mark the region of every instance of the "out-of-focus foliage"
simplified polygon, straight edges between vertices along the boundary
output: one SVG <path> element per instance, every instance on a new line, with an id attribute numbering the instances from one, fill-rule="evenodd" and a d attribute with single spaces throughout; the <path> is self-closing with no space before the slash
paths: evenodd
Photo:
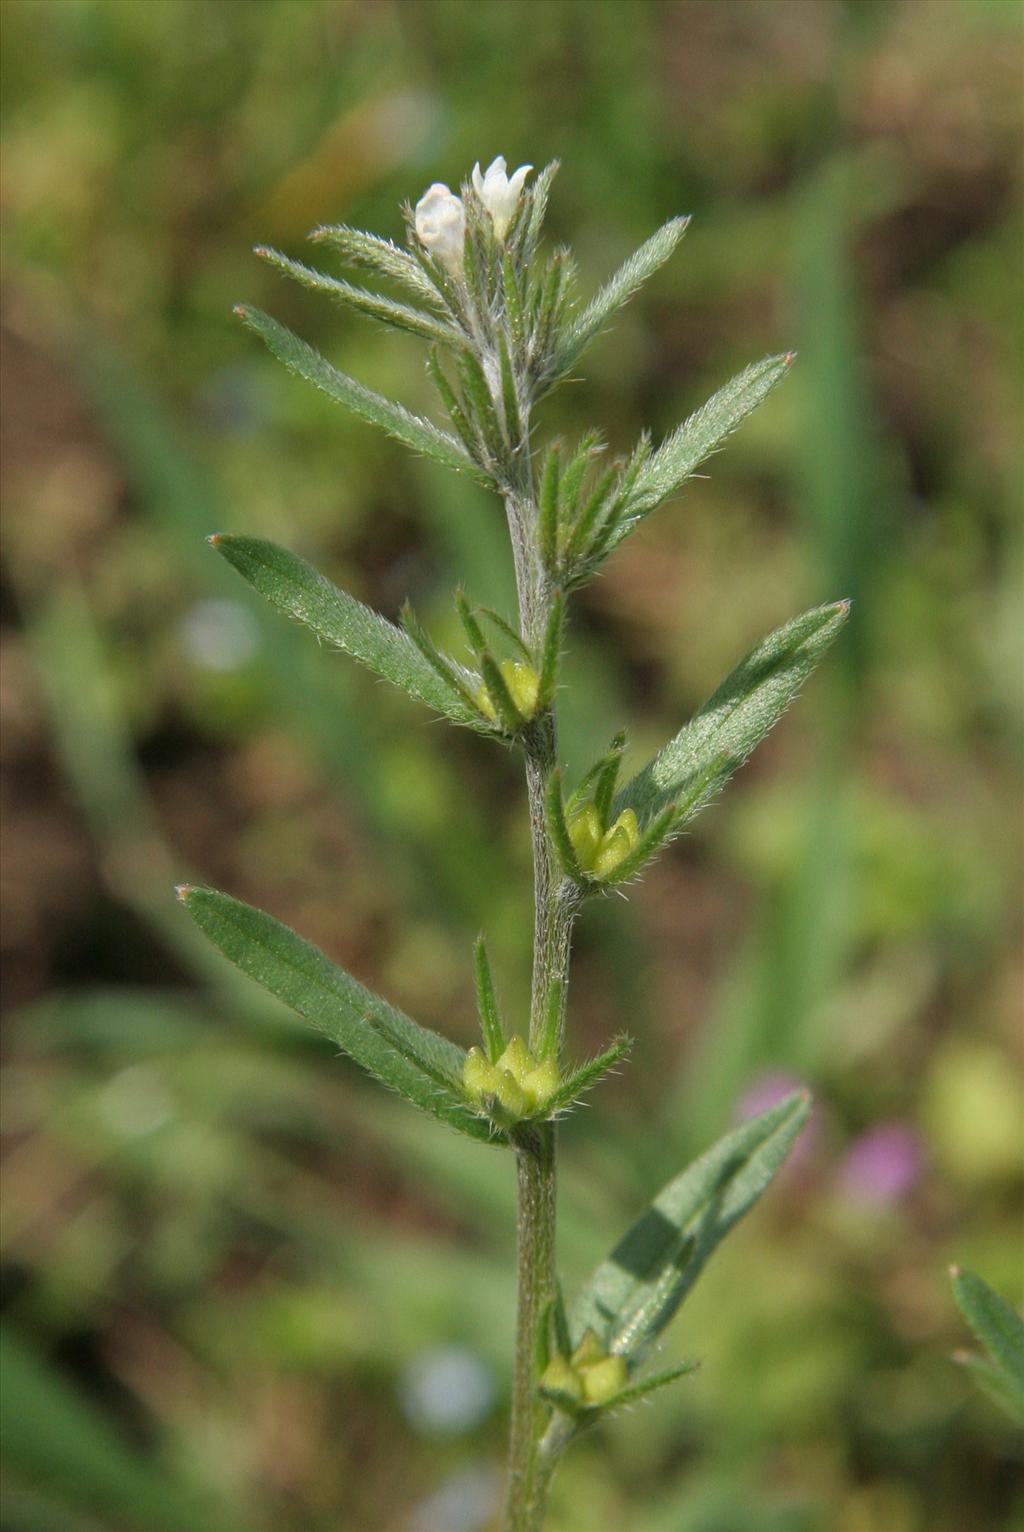
<path id="1" fill-rule="evenodd" d="M 796 610 L 850 596 L 855 613 L 829 664 L 723 800 L 657 867 L 625 912 L 595 900 L 582 927 L 571 1027 L 582 1058 L 624 1027 L 639 1039 L 630 1062 L 563 1129 L 562 1264 L 578 1283 L 664 1180 L 734 1122 L 807 1081 L 819 1103 L 803 1154 L 710 1270 L 657 1362 L 703 1357 L 700 1373 L 581 1444 L 556 1483 L 552 1532 L 954 1532 L 1020 1517 L 1020 1439 L 947 1357 L 964 1337 L 944 1272 L 957 1259 L 1019 1299 L 1021 1060 L 1013 913 L 1019 901 L 1019 624 L 1020 8 L 1003 0 L 547 1 L 389 0 L 8 0 L 4 8 L 4 659 L 6 1070 L 5 1522 L 18 1532 L 172 1528 L 466 1532 L 489 1525 L 503 1439 L 512 1318 L 512 1184 L 502 1157 L 404 1113 L 204 946 L 170 888 L 193 875 L 274 912 L 391 1000 L 466 1046 L 474 1036 L 471 942 L 482 924 L 511 1024 L 526 1005 L 528 858 L 516 765 L 423 712 L 258 603 L 202 539 L 214 530 L 272 537 L 393 618 L 409 596 L 443 645 L 462 655 L 451 588 L 507 613 L 512 589 L 503 526 L 487 493 L 416 460 L 283 374 L 229 314 L 239 299 L 271 309 L 366 385 L 430 410 L 419 348 L 285 283 L 246 249 L 259 239 L 302 259 L 308 229 L 343 220 L 401 240 L 400 203 L 491 158 L 564 162 L 550 202 L 551 238 L 572 240 L 590 293 L 672 215 L 694 215 L 683 245 L 591 350 L 585 380 L 545 405 L 540 430 L 574 441 L 597 419 L 622 451 L 648 426 L 660 440 L 752 356 L 798 349 L 793 375 L 684 494 L 638 529 L 582 598 L 570 635 L 567 766 L 577 773 L 603 749 L 609 714 L 630 725 L 632 773 L 757 640 Z"/>

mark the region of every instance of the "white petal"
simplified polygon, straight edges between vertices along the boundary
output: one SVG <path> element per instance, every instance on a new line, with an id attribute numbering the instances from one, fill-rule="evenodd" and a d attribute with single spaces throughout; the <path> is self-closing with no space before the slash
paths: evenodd
<path id="1" fill-rule="evenodd" d="M 518 199 L 526 179 L 532 169 L 532 165 L 525 165 L 518 168 L 509 180 L 509 190 L 514 202 Z"/>

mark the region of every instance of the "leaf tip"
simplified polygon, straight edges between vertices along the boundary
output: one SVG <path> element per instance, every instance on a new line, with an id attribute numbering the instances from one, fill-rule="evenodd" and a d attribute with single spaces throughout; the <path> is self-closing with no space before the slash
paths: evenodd
<path id="1" fill-rule="evenodd" d="M 239 303 L 233 306 L 232 312 L 238 319 L 247 320 L 249 316 L 249 311 L 244 304 Z"/>
<path id="2" fill-rule="evenodd" d="M 796 351 L 789 351 L 781 357 L 782 365 L 787 369 L 792 366 L 798 354 Z"/>
<path id="3" fill-rule="evenodd" d="M 209 546 L 215 549 L 219 548 L 224 534 L 215 533 L 207 536 L 205 540 Z"/>
<path id="4" fill-rule="evenodd" d="M 195 891 L 194 886 L 186 883 L 184 884 L 176 885 L 174 890 L 176 898 L 181 902 L 187 904 L 189 898 Z"/>
<path id="5" fill-rule="evenodd" d="M 951 1280 L 956 1281 L 963 1275 L 963 1268 L 957 1264 L 953 1264 L 949 1266 L 948 1271 Z"/>

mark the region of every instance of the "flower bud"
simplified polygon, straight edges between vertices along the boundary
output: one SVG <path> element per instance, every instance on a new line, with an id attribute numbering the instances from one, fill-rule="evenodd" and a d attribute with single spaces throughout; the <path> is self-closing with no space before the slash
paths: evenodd
<path id="1" fill-rule="evenodd" d="M 513 702 L 523 722 L 529 721 L 535 713 L 539 694 L 539 679 L 532 665 L 517 661 L 505 660 L 500 663 L 499 668 Z M 498 723 L 498 714 L 487 686 L 483 684 L 475 692 L 474 699 L 481 710 L 491 722 Z"/>
<path id="2" fill-rule="evenodd" d="M 508 1070 L 517 1080 L 521 1080 L 526 1072 L 534 1067 L 534 1061 L 522 1037 L 515 1034 L 510 1040 L 496 1064 L 497 1070 Z"/>
<path id="3" fill-rule="evenodd" d="M 579 1376 L 571 1364 L 562 1357 L 556 1356 L 548 1364 L 539 1381 L 540 1388 L 543 1393 L 558 1396 L 571 1408 L 573 1404 L 580 1402 L 583 1394 L 583 1386 Z"/>
<path id="4" fill-rule="evenodd" d="M 499 1103 L 514 1121 L 530 1115 L 531 1104 L 524 1089 L 512 1071 L 508 1069 L 499 1069 L 496 1094 Z"/>
<path id="5" fill-rule="evenodd" d="M 631 852 L 639 836 L 639 830 L 635 813 L 631 808 L 627 808 L 618 817 L 615 823 L 604 837 L 594 862 L 593 871 L 598 878 L 608 878 Z"/>
<path id="6" fill-rule="evenodd" d="M 523 1075 L 522 1080 L 523 1089 L 531 1103 L 531 1109 L 536 1112 L 547 1106 L 561 1084 L 561 1075 L 555 1059 L 547 1059 Z"/>
<path id="7" fill-rule="evenodd" d="M 575 811 L 570 820 L 568 830 L 580 867 L 596 879 L 603 881 L 609 879 L 632 852 L 639 838 L 639 828 L 635 813 L 631 808 L 623 810 L 609 829 L 603 832 L 597 807 L 592 801 Z"/>
<path id="8" fill-rule="evenodd" d="M 527 176 L 533 167 L 529 165 L 520 166 L 513 174 L 511 178 L 507 177 L 505 157 L 499 156 L 493 160 L 486 172 L 482 174 L 478 162 L 474 167 L 472 174 L 473 185 L 481 202 L 491 218 L 495 236 L 500 241 L 504 241 L 509 228 Z"/>
<path id="9" fill-rule="evenodd" d="M 433 183 L 419 200 L 415 209 L 415 230 L 417 238 L 426 250 L 437 257 L 455 276 L 462 272 L 466 220 L 464 206 L 460 198 L 452 193 L 445 183 Z"/>
<path id="10" fill-rule="evenodd" d="M 599 1406 L 607 1403 L 623 1390 L 628 1381 L 628 1369 L 625 1359 L 619 1355 L 611 1355 L 588 1367 L 581 1369 L 580 1374 L 584 1400 L 589 1405 Z"/>
<path id="11" fill-rule="evenodd" d="M 583 1368 L 591 1366 L 606 1359 L 608 1354 L 600 1342 L 594 1330 L 589 1326 L 585 1331 L 572 1357 L 573 1366 Z"/>
<path id="12" fill-rule="evenodd" d="M 498 1086 L 498 1073 L 479 1047 L 472 1047 L 467 1053 L 463 1068 L 463 1084 L 471 1098 L 480 1103 L 484 1096 L 495 1094 Z"/>
<path id="13" fill-rule="evenodd" d="M 581 867 L 587 872 L 593 868 L 599 849 L 603 834 L 600 819 L 596 805 L 591 801 L 573 814 L 568 825 L 569 836 Z"/>

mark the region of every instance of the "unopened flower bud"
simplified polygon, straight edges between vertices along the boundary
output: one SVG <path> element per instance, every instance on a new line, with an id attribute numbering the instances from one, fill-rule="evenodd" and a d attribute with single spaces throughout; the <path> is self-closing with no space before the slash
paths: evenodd
<path id="1" fill-rule="evenodd" d="M 627 808 L 620 815 L 603 839 L 595 860 L 593 871 L 598 878 L 607 878 L 613 873 L 631 852 L 639 836 L 639 830 L 635 813 L 631 808 Z"/>
<path id="2" fill-rule="evenodd" d="M 415 209 L 415 230 L 417 238 L 427 251 L 436 256 L 455 276 L 462 272 L 466 221 L 464 206 L 460 198 L 452 193 L 445 183 L 433 183 L 419 200 Z"/>
<path id="3" fill-rule="evenodd" d="M 499 668 L 515 707 L 523 722 L 529 721 L 535 713 L 539 694 L 539 679 L 532 665 L 517 661 L 505 660 L 500 663 Z M 498 714 L 487 686 L 483 684 L 476 691 L 474 700 L 489 720 L 498 723 Z"/>
<path id="4" fill-rule="evenodd" d="M 529 1099 L 533 1111 L 538 1111 L 547 1106 L 561 1084 L 561 1075 L 555 1059 L 547 1059 L 523 1075 L 522 1080 L 523 1088 Z"/>
<path id="5" fill-rule="evenodd" d="M 625 1359 L 619 1355 L 612 1355 L 581 1370 L 580 1375 L 585 1403 L 589 1405 L 602 1405 L 607 1403 L 623 1390 L 628 1381 L 628 1371 Z"/>
<path id="6" fill-rule="evenodd" d="M 557 1396 L 570 1407 L 581 1400 L 583 1395 L 583 1386 L 579 1376 L 571 1364 L 562 1357 L 556 1356 L 548 1364 L 539 1381 L 540 1390 L 546 1394 Z"/>
<path id="7" fill-rule="evenodd" d="M 495 1094 L 498 1084 L 498 1075 L 494 1065 L 489 1062 L 480 1048 L 472 1047 L 467 1053 L 463 1068 L 463 1084 L 469 1095 L 479 1103 L 485 1095 Z"/>
<path id="8" fill-rule="evenodd" d="M 497 1062 L 496 1069 L 510 1071 L 517 1080 L 521 1080 L 527 1071 L 534 1067 L 534 1062 L 522 1037 L 514 1034 Z"/>
<path id="9" fill-rule="evenodd" d="M 512 1119 L 520 1119 L 530 1115 L 531 1103 L 524 1089 L 512 1071 L 508 1069 L 499 1069 L 496 1095 L 499 1102 Z"/>
<path id="10" fill-rule="evenodd" d="M 591 801 L 575 812 L 570 819 L 568 827 L 569 836 L 581 867 L 587 872 L 592 869 L 598 853 L 603 833 L 599 814 L 596 805 Z"/>
<path id="11" fill-rule="evenodd" d="M 502 156 L 495 158 L 485 172 L 481 173 L 479 162 L 475 165 L 472 174 L 473 185 L 482 204 L 490 215 L 495 235 L 499 241 L 504 241 L 509 228 L 527 176 L 533 167 L 529 165 L 520 166 L 509 178 L 506 172 L 506 159 Z"/>

